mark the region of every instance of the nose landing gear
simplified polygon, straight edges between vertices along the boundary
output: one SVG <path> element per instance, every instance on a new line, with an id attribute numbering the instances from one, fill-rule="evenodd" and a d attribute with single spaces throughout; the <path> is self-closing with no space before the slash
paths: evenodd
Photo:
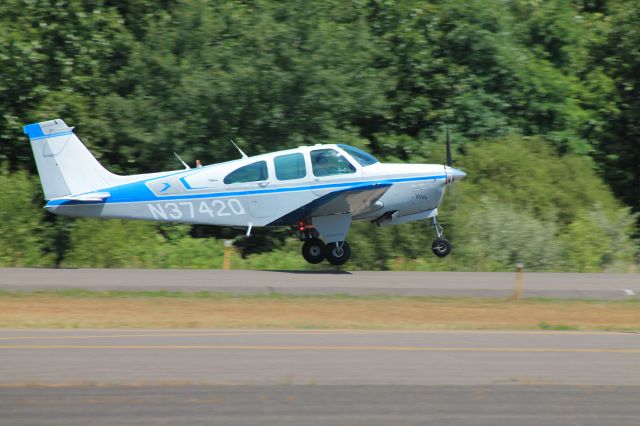
<path id="1" fill-rule="evenodd" d="M 437 238 L 432 244 L 432 250 L 435 255 L 439 257 L 446 257 L 451 251 L 451 245 L 449 241 L 443 238 Z"/>
<path id="2" fill-rule="evenodd" d="M 450 254 L 452 248 L 451 244 L 448 240 L 443 237 L 443 229 L 437 221 L 437 217 L 433 215 L 432 220 L 432 224 L 436 233 L 437 238 L 433 241 L 432 246 L 432 250 L 435 255 L 439 257 L 445 257 Z"/>

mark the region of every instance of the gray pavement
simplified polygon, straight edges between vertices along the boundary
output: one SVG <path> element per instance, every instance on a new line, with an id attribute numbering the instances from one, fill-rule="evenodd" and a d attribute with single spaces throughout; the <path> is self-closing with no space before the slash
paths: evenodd
<path id="1" fill-rule="evenodd" d="M 60 385 L 79 383 L 99 385 L 118 385 L 131 383 L 160 384 L 182 383 L 208 385 L 459 385 L 524 384 L 586 385 L 640 385 L 640 334 L 630 333 L 567 332 L 407 331 L 221 331 L 191 330 L 157 331 L 90 330 L 72 331 L 0 330 L 0 384 L 30 384 Z"/>
<path id="2" fill-rule="evenodd" d="M 0 330 L 0 425 L 142 425 L 174 424 L 277 425 L 582 425 L 637 425 L 640 411 L 640 335 L 631 333 L 566 332 L 554 331 L 524 332 L 456 331 L 373 331 L 129 330 Z M 218 291 L 234 293 L 352 294 L 357 295 L 380 294 L 437 296 L 506 297 L 513 292 L 515 275 L 511 273 L 338 272 L 334 273 L 192 270 L 94 270 L 0 269 L 0 289 L 25 291 L 82 288 L 92 290 L 151 290 Z M 638 274 L 528 274 L 523 277 L 526 297 L 621 299 L 637 298 L 640 291 Z"/>
<path id="3" fill-rule="evenodd" d="M 240 294 L 255 293 L 328 294 L 370 295 L 374 294 L 419 296 L 507 297 L 513 293 L 515 285 L 515 273 L 413 272 L 373 272 L 369 271 L 343 272 L 268 271 L 174 270 L 95 269 L 0 269 L 0 290 L 46 290 L 76 288 L 95 290 L 155 290 L 178 291 L 210 291 Z M 585 298 L 620 300 L 640 297 L 640 274 L 619 274 L 605 273 L 591 274 L 569 273 L 524 273 L 524 297 Z"/>
<path id="4" fill-rule="evenodd" d="M 28 388 L 0 389 L 0 424 L 21 426 L 44 425 L 68 426 L 107 425 L 169 425 L 308 426 L 321 425 L 328 426 L 453 425 L 486 426 L 587 426 L 637 426 L 640 413 L 638 402 L 640 386 L 617 387 L 611 386 L 587 387 L 557 386 L 499 386 L 227 386 L 64 388 Z"/>
<path id="5" fill-rule="evenodd" d="M 315 331 L 293 330 L 268 331 L 234 330 L 0 330 L 0 425 L 50 424 L 54 425 L 125 424 L 336 425 L 442 424 L 446 425 L 636 425 L 640 416 L 640 334 L 628 333 L 566 332 L 552 331 L 528 332 L 444 331 Z"/>

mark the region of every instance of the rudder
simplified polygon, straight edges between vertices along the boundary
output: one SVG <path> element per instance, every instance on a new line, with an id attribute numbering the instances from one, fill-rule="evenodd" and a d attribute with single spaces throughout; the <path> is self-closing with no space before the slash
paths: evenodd
<path id="1" fill-rule="evenodd" d="M 100 164 L 73 132 L 73 127 L 69 127 L 61 118 L 40 123 L 30 124 L 23 127 L 24 133 L 29 137 L 46 200 L 62 197 L 74 194 L 80 194 L 106 188 L 121 183 L 122 177 L 109 172 Z"/>

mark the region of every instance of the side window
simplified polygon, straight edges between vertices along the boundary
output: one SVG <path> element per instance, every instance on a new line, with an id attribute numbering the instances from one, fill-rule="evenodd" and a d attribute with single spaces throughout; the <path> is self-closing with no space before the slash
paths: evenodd
<path id="1" fill-rule="evenodd" d="M 268 173 L 266 161 L 260 161 L 239 168 L 227 175 L 224 179 L 224 184 L 241 183 L 259 181 L 263 181 L 268 179 Z"/>
<path id="2" fill-rule="evenodd" d="M 313 174 L 318 177 L 324 176 L 346 174 L 354 173 L 356 170 L 354 166 L 343 156 L 334 149 L 320 149 L 311 151 L 311 159 Z"/>
<path id="3" fill-rule="evenodd" d="M 276 176 L 278 180 L 287 180 L 303 178 L 306 176 L 306 168 L 303 154 L 299 153 L 277 156 L 274 160 Z"/>

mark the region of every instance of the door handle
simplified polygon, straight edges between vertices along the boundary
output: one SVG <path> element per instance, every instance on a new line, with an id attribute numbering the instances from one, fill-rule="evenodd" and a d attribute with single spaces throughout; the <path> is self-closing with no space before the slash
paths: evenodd
<path id="1" fill-rule="evenodd" d="M 259 186 L 264 188 L 265 187 L 269 185 L 271 183 L 268 181 L 262 181 L 264 182 L 260 182 L 259 185 Z"/>

